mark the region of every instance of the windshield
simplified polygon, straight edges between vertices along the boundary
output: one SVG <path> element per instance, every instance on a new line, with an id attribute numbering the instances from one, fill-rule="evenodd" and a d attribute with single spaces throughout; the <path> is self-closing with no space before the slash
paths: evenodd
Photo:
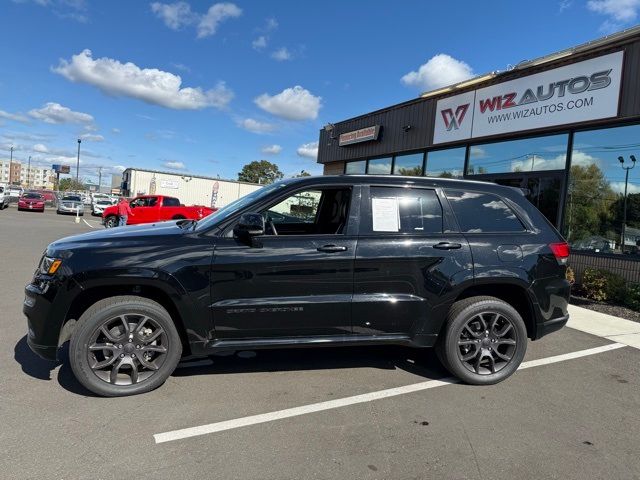
<path id="1" fill-rule="evenodd" d="M 259 202 L 263 198 L 269 195 L 273 192 L 287 186 L 291 183 L 291 180 L 283 180 L 261 188 L 225 206 L 208 216 L 198 222 L 196 229 L 199 230 L 208 228 L 223 221 L 232 215 L 237 211 L 255 202 Z"/>
<path id="2" fill-rule="evenodd" d="M 81 198 L 78 196 L 64 196 L 62 200 L 65 201 L 81 201 Z"/>
<path id="3" fill-rule="evenodd" d="M 28 193 L 23 195 L 23 198 L 32 199 L 38 199 L 42 198 L 41 195 L 40 195 L 36 193 Z"/>

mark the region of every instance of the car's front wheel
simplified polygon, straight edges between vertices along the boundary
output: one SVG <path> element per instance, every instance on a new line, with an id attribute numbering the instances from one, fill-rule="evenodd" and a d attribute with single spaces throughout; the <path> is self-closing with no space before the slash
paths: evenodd
<path id="1" fill-rule="evenodd" d="M 118 218 L 114 215 L 110 215 L 105 219 L 104 224 L 105 228 L 111 228 L 116 227 L 118 223 Z"/>
<path id="2" fill-rule="evenodd" d="M 111 397 L 132 395 L 147 392 L 160 386 L 172 373 L 179 361 L 182 353 L 182 344 L 175 325 L 166 309 L 156 302 L 146 298 L 134 296 L 118 296 L 101 300 L 88 309 L 79 319 L 71 339 L 69 349 L 69 357 L 72 370 L 80 383 L 89 390 L 99 395 Z"/>
<path id="3" fill-rule="evenodd" d="M 525 355 L 527 344 L 527 332 L 525 324 L 519 313 L 509 304 L 495 297 L 477 296 L 458 301 L 451 308 L 442 335 L 437 344 L 438 355 L 445 367 L 465 383 L 477 385 L 488 385 L 497 383 L 507 378 L 517 370 Z"/>

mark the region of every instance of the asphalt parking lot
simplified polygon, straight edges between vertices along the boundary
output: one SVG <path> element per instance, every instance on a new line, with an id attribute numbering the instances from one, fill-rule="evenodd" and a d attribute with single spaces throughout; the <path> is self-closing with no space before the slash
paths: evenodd
<path id="1" fill-rule="evenodd" d="M 80 223 L 49 208 L 45 213 L 20 212 L 13 206 L 0 212 L 0 309 L 0 457 L 1 478 L 22 479 L 130 478 L 373 479 L 479 479 L 494 478 L 551 479 L 640 479 L 640 350 L 569 328 L 529 345 L 524 368 L 504 383 L 489 387 L 474 387 L 451 383 L 431 352 L 388 347 L 370 348 L 280 350 L 245 352 L 182 365 L 161 388 L 144 396 L 109 399 L 95 397 L 76 383 L 66 362 L 54 363 L 40 360 L 26 347 L 26 323 L 21 310 L 24 289 L 46 245 L 54 239 L 103 227 L 87 213 Z"/>

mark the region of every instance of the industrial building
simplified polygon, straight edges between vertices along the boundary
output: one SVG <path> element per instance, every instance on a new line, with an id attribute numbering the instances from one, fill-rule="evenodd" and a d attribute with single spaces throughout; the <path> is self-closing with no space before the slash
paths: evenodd
<path id="1" fill-rule="evenodd" d="M 213 207 L 222 207 L 243 196 L 262 187 L 261 185 L 249 183 L 203 176 L 184 174 L 142 169 L 128 168 L 122 174 L 121 194 L 127 197 L 149 194 L 165 195 L 179 198 L 184 205 L 203 205 Z"/>

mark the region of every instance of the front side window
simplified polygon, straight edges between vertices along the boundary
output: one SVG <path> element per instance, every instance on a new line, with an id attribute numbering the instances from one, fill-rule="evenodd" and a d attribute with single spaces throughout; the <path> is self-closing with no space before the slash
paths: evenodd
<path id="1" fill-rule="evenodd" d="M 442 208 L 434 190 L 413 188 L 415 189 L 387 187 L 372 187 L 370 197 L 370 216 L 367 220 L 369 225 L 364 227 L 365 232 L 374 233 L 382 232 L 412 234 L 426 234 L 443 233 L 443 219 Z"/>
<path id="2" fill-rule="evenodd" d="M 526 172 L 556 170 L 564 170 L 566 166 L 566 156 L 568 141 L 568 134 L 529 138 L 487 144 L 473 145 L 469 147 L 469 163 L 467 175 L 519 172 Z"/>
<path id="3" fill-rule="evenodd" d="M 524 227 L 513 211 L 505 202 L 495 195 L 467 191 L 445 190 L 446 195 L 451 205 L 462 232 L 469 233 L 519 232 L 525 231 Z"/>
<path id="4" fill-rule="evenodd" d="M 265 219 L 267 235 L 322 235 L 345 234 L 348 218 L 348 213 L 351 197 L 351 188 L 327 188 L 325 189 L 314 189 L 299 191 L 265 209 L 262 213 Z"/>

